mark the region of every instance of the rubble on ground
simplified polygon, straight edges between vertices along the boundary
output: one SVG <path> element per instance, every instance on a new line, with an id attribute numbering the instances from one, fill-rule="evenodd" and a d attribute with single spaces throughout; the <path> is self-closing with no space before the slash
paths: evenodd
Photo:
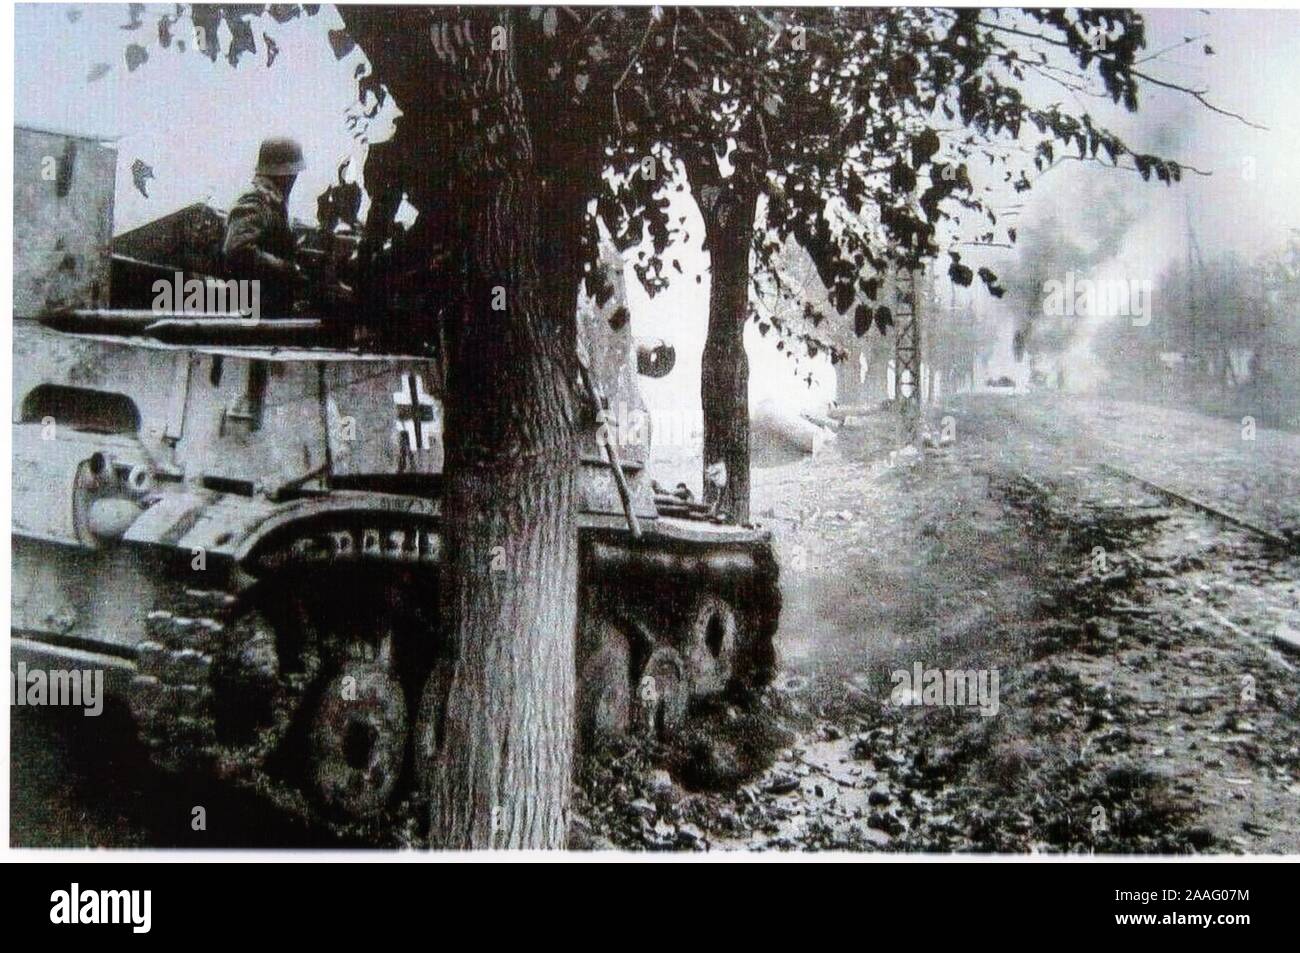
<path id="1" fill-rule="evenodd" d="M 865 450 L 846 443 L 819 461 L 755 473 L 755 512 L 771 520 L 783 551 L 788 663 L 759 705 L 728 718 L 715 715 L 672 748 L 630 744 L 587 760 L 581 774 L 576 847 L 654 850 L 787 850 L 1168 853 L 1294 851 L 1300 841 L 1295 809 L 1300 792 L 1300 733 L 1293 655 L 1279 649 L 1274 633 L 1284 625 L 1300 630 L 1295 604 L 1296 560 L 1281 564 L 1252 540 L 1067 456 L 1070 449 L 963 418 L 959 441 L 915 452 L 914 465 L 900 467 L 887 445 Z M 1001 671 L 999 716 L 983 717 L 974 709 L 902 707 L 891 703 L 889 669 L 916 659 Z M 864 440 L 882 427 L 853 428 L 844 421 L 843 440 Z"/>

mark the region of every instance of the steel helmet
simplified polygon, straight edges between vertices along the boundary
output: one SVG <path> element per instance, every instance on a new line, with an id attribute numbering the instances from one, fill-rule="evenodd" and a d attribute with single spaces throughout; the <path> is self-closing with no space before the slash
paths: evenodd
<path id="1" fill-rule="evenodd" d="M 267 138 L 260 145 L 256 174 L 271 176 L 282 176 L 295 175 L 305 168 L 302 149 L 299 143 L 292 138 Z"/>

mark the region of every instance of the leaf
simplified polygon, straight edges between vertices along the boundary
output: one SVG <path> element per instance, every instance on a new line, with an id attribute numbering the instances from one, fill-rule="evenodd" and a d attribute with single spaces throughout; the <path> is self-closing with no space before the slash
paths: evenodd
<path id="1" fill-rule="evenodd" d="M 890 170 L 890 186 L 897 192 L 908 193 L 915 189 L 917 181 L 915 172 L 910 168 L 900 158 L 895 161 Z"/>
<path id="2" fill-rule="evenodd" d="M 147 180 L 155 178 L 154 172 L 151 167 L 141 159 L 136 158 L 133 163 L 131 169 L 133 184 L 144 197 L 148 198 L 147 185 Z"/>
<path id="3" fill-rule="evenodd" d="M 328 37 L 336 59 L 340 60 L 350 53 L 356 46 L 355 40 L 344 29 L 329 30 Z"/>
<path id="4" fill-rule="evenodd" d="M 854 290 L 851 284 L 846 283 L 844 284 L 837 284 L 833 291 L 833 302 L 837 311 L 841 314 L 846 313 L 852 304 L 854 295 Z"/>
<path id="5" fill-rule="evenodd" d="M 996 298 L 1001 298 L 1006 291 L 998 285 L 996 274 L 986 267 L 982 267 L 978 269 L 978 275 L 989 291 Z"/>
<path id="6" fill-rule="evenodd" d="M 129 22 L 119 28 L 123 30 L 133 31 L 139 29 L 143 24 L 143 15 L 146 5 L 143 3 L 128 3 L 128 10 Z"/>
<path id="7" fill-rule="evenodd" d="M 191 5 L 190 15 L 192 24 L 200 36 L 202 53 L 215 63 L 220 51 L 219 29 L 222 16 L 222 8 L 208 4 Z"/>
<path id="8" fill-rule="evenodd" d="M 87 76 L 87 82 L 94 82 L 106 76 L 112 69 L 111 65 L 104 63 L 96 63 L 90 69 Z"/>
<path id="9" fill-rule="evenodd" d="M 233 67 L 237 67 L 241 57 L 245 53 L 256 54 L 256 44 L 252 26 L 245 17 L 233 16 L 227 13 L 226 18 L 226 24 L 231 33 L 231 38 L 229 48 L 227 52 L 227 61 Z"/>
<path id="10" fill-rule="evenodd" d="M 125 51 L 125 59 L 129 72 L 133 72 L 148 60 L 148 54 L 144 47 L 138 44 L 129 44 Z"/>
<path id="11" fill-rule="evenodd" d="M 865 305 L 860 304 L 855 308 L 854 317 L 854 332 L 856 336 L 861 337 L 869 331 L 873 322 L 873 311 Z"/>
<path id="12" fill-rule="evenodd" d="M 264 32 L 262 36 L 267 52 L 267 58 L 266 67 L 271 67 L 279 53 L 279 48 L 277 43 L 269 35 Z"/>
<path id="13" fill-rule="evenodd" d="M 919 169 L 921 165 L 930 160 L 939 150 L 941 146 L 939 135 L 934 129 L 927 128 L 913 141 L 911 150 L 912 165 L 914 169 Z"/>

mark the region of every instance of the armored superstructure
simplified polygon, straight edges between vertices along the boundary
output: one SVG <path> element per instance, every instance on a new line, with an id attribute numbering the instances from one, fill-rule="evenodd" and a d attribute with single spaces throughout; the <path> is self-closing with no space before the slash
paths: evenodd
<path id="1" fill-rule="evenodd" d="M 438 587 L 441 566 L 442 368 L 437 352 L 339 344 L 336 315 L 253 319 L 242 313 L 166 313 L 114 305 L 139 301 L 138 286 L 105 293 L 106 258 L 90 252 L 83 285 L 67 275 L 32 288 L 58 288 L 58 298 L 23 302 L 14 324 L 13 632 L 15 653 L 54 667 L 103 667 L 128 699 L 154 761 L 170 770 L 208 770 L 326 824 L 369 832 L 409 827 L 418 745 L 427 744 L 441 689 Z M 598 427 L 595 417 L 583 442 L 580 490 L 581 589 L 578 646 L 579 737 L 589 746 L 607 734 L 641 730 L 670 735 L 680 729 L 693 702 L 764 684 L 771 678 L 779 593 L 770 535 L 762 528 L 735 525 L 700 503 L 659 491 L 646 470 L 648 430 Z M 593 387 L 610 405 L 642 409 L 636 371 L 658 375 L 672 368 L 671 348 L 632 340 L 615 257 L 606 263 L 616 292 L 603 305 L 583 297 L 578 313 Z M 151 262 L 132 257 L 124 274 L 208 281 L 166 258 Z M 54 257 L 35 244 L 16 249 L 22 268 L 35 272 Z M 33 186 L 27 216 L 71 194 Z"/>

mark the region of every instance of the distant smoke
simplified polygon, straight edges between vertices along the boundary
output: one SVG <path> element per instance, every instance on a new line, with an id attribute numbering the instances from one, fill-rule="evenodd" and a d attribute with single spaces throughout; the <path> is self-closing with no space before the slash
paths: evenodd
<path id="1" fill-rule="evenodd" d="M 1067 351 L 1084 326 L 1082 321 L 1043 320 L 1044 289 L 1048 282 L 1064 282 L 1068 275 L 1090 276 L 1117 256 L 1136 218 L 1125 203 L 1125 191 L 1117 180 L 1086 177 L 1081 185 L 1056 194 L 1051 205 L 1038 205 L 1032 217 L 1021 226 L 1018 243 L 1020 254 L 1004 281 L 1016 309 L 1016 328 L 1012 347 L 1018 361 L 1026 354 L 1052 355 Z"/>
<path id="2" fill-rule="evenodd" d="M 1133 226 L 1145 213 L 1149 203 L 1172 200 L 1175 194 L 1163 186 L 1148 185 L 1147 190 L 1135 189 L 1135 177 L 1129 170 L 1103 170 L 1087 168 L 1068 159 L 1064 168 L 1053 171 L 1052 175 L 1071 176 L 1067 183 L 1051 182 L 1050 200 L 1031 203 L 1018 235 L 1019 256 L 1003 278 L 1017 316 L 1012 348 L 1018 362 L 1025 355 L 1058 355 L 1069 351 L 1088 330 L 1088 322 L 1080 320 L 1061 321 L 1044 318 L 1044 287 L 1048 281 L 1064 282 L 1071 273 L 1077 278 L 1094 278 L 1118 257 Z M 1183 136 L 1178 123 L 1165 121 L 1141 137 L 1133 146 L 1139 150 L 1171 158 L 1179 157 Z"/>

